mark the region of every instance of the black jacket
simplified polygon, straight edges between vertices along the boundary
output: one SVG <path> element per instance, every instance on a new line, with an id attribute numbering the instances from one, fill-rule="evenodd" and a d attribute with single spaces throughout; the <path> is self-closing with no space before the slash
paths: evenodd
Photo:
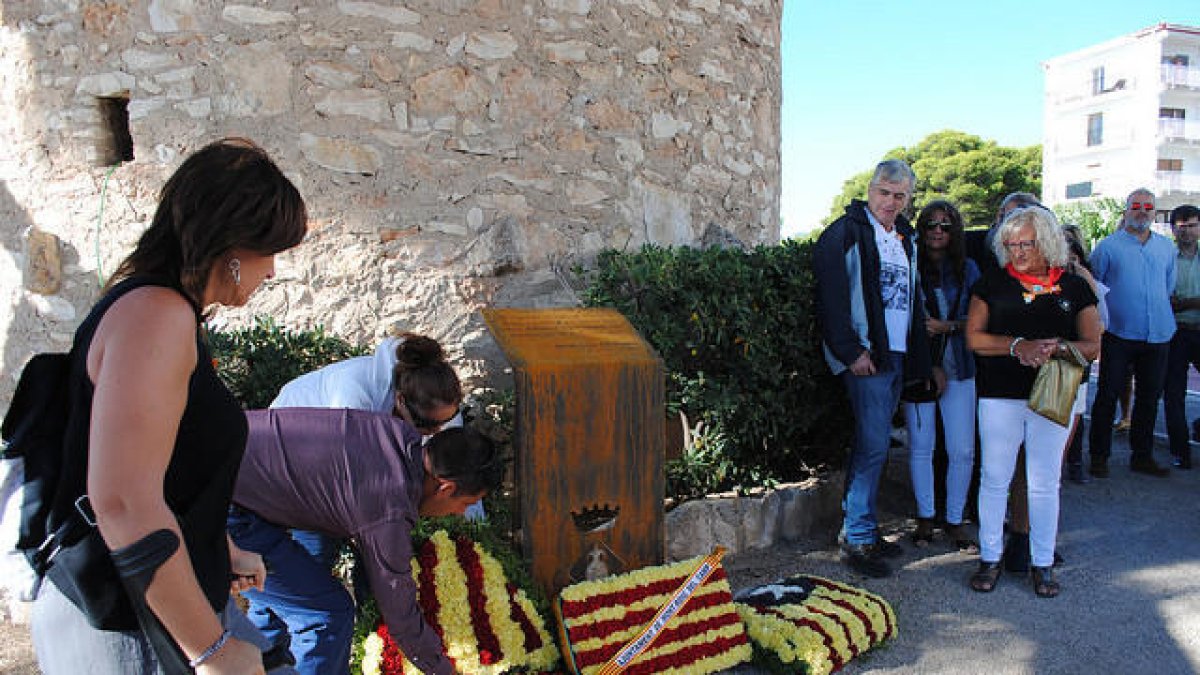
<path id="1" fill-rule="evenodd" d="M 855 199 L 845 210 L 845 214 L 829 225 L 819 237 L 813 255 L 813 268 L 816 279 L 818 316 L 827 361 L 835 374 L 842 372 L 867 348 L 878 370 L 890 370 L 890 360 L 884 357 L 890 350 L 884 315 L 878 250 L 876 246 L 874 228 L 867 215 L 865 202 Z M 925 325 L 926 314 L 920 298 L 919 272 L 917 265 L 914 230 L 905 217 L 899 216 L 895 224 L 910 264 L 909 325 L 905 363 L 905 379 L 929 377 L 932 368 Z"/>

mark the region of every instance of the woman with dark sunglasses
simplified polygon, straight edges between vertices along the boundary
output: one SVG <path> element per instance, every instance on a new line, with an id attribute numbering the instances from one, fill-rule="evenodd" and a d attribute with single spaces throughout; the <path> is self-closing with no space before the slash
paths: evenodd
<path id="1" fill-rule="evenodd" d="M 962 217 L 956 207 L 944 200 L 937 200 L 924 207 L 917 218 L 918 242 L 918 267 L 920 271 L 922 294 L 928 316 L 926 326 L 935 366 L 940 366 L 945 375 L 945 386 L 927 401 L 904 403 L 909 442 L 911 479 L 918 509 L 918 525 L 912 539 L 917 546 L 927 546 L 933 539 L 935 513 L 933 455 L 936 442 L 936 415 L 941 413 L 949 462 L 946 474 L 945 501 L 945 533 L 959 550 L 974 551 L 975 544 L 962 522 L 974 463 L 975 409 L 974 359 L 965 344 L 963 327 L 966 319 L 971 287 L 980 276 L 977 266 L 965 253 Z"/>
<path id="2" fill-rule="evenodd" d="M 461 404 L 463 399 L 460 381 L 439 342 L 427 336 L 407 332 L 385 339 L 372 355 L 350 358 L 302 375 L 284 385 L 270 408 L 337 408 L 389 413 L 409 423 L 428 442 L 433 435 L 444 429 L 462 427 Z M 251 602 L 247 613 L 253 623 L 275 644 L 280 644 L 284 633 L 289 631 L 294 635 L 324 635 L 332 618 L 344 611 L 342 596 L 333 594 L 327 607 L 309 606 L 308 611 L 291 615 L 286 622 L 279 620 L 264 603 Z M 291 537 L 325 568 L 332 568 L 343 543 L 342 539 L 303 529 L 291 529 Z M 293 644 L 293 651 L 300 665 L 310 660 L 308 652 L 320 650 L 320 638 L 310 648 L 302 644 Z M 466 517 L 479 520 L 486 515 L 479 501 L 467 507 Z"/>
<path id="3" fill-rule="evenodd" d="M 389 412 L 407 421 L 426 437 L 445 427 L 462 426 L 459 410 L 463 397 L 458 376 L 446 360 L 443 348 L 435 339 L 407 331 L 399 336 L 386 338 L 372 355 L 344 360 L 303 375 L 287 383 L 271 404 L 271 408 L 300 407 L 342 408 Z"/>

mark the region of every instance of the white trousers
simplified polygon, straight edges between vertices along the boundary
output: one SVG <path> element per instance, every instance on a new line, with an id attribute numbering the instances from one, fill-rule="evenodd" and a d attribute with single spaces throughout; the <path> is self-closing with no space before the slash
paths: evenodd
<path id="1" fill-rule="evenodd" d="M 1031 562 L 1034 566 L 1047 567 L 1052 566 L 1059 518 L 1059 493 L 1062 458 L 1069 431 L 1068 427 L 1057 424 L 1028 409 L 1027 400 L 981 398 L 978 407 L 978 420 L 981 443 L 981 478 L 979 494 L 979 526 L 981 562 L 999 562 L 1003 547 L 1003 527 L 1008 499 L 1008 492 L 1020 446 L 1024 443 L 1030 529 Z"/>
<path id="2" fill-rule="evenodd" d="M 909 447 L 910 476 L 920 518 L 932 518 L 935 514 L 935 495 L 933 457 L 936 441 L 936 412 L 939 408 L 942 415 L 948 459 L 945 493 L 945 520 L 951 524 L 961 524 L 973 469 L 975 444 L 975 419 L 976 403 L 974 379 L 948 381 L 944 392 L 937 401 L 922 403 L 905 403 L 905 410 Z"/>

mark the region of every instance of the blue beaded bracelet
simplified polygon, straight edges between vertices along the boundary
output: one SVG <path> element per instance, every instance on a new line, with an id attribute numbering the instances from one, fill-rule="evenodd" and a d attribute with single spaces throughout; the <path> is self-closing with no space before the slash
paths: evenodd
<path id="1" fill-rule="evenodd" d="M 231 636 L 230 630 L 225 629 L 215 642 L 206 649 L 197 657 L 189 661 L 190 668 L 196 668 L 211 658 L 222 649 Z"/>

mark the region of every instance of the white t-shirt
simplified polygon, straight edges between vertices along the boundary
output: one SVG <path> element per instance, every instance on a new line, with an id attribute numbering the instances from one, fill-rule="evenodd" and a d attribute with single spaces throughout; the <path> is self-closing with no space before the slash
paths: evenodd
<path id="1" fill-rule="evenodd" d="M 390 412 L 394 405 L 394 396 L 392 392 L 392 375 L 397 361 L 396 350 L 402 341 L 396 338 L 389 337 L 380 344 L 373 355 L 356 357 L 333 363 L 298 377 L 285 385 L 271 404 L 271 408 L 313 407 L 328 408 L 344 408 L 385 412 Z"/>
<path id="2" fill-rule="evenodd" d="M 280 408 L 312 407 L 319 408 L 345 408 L 390 413 L 396 404 L 392 386 L 393 371 L 398 360 L 396 351 L 404 340 L 390 336 L 380 344 L 373 355 L 356 357 L 333 363 L 298 377 L 284 385 L 269 407 Z M 471 505 L 465 514 L 468 520 L 477 520 L 486 517 L 481 501 Z M 442 427 L 447 428 L 464 426 L 461 411 Z M 423 436 L 423 442 L 428 442 L 430 436 Z"/>
<path id="3" fill-rule="evenodd" d="M 874 227 L 876 244 L 880 260 L 880 280 L 885 322 L 891 352 L 906 352 L 911 300 L 910 275 L 909 261 L 900 237 L 894 230 L 890 232 L 884 229 L 873 216 L 868 215 Z"/>
<path id="4" fill-rule="evenodd" d="M 403 342 L 402 338 L 388 337 L 380 344 L 373 355 L 356 357 L 333 363 L 300 376 L 285 384 L 269 407 L 274 408 L 314 407 L 321 408 L 343 408 L 384 412 L 391 412 L 395 404 L 395 396 L 392 387 L 393 372 L 397 361 L 397 349 Z M 443 427 L 448 428 L 462 426 L 463 422 L 461 412 Z"/>

